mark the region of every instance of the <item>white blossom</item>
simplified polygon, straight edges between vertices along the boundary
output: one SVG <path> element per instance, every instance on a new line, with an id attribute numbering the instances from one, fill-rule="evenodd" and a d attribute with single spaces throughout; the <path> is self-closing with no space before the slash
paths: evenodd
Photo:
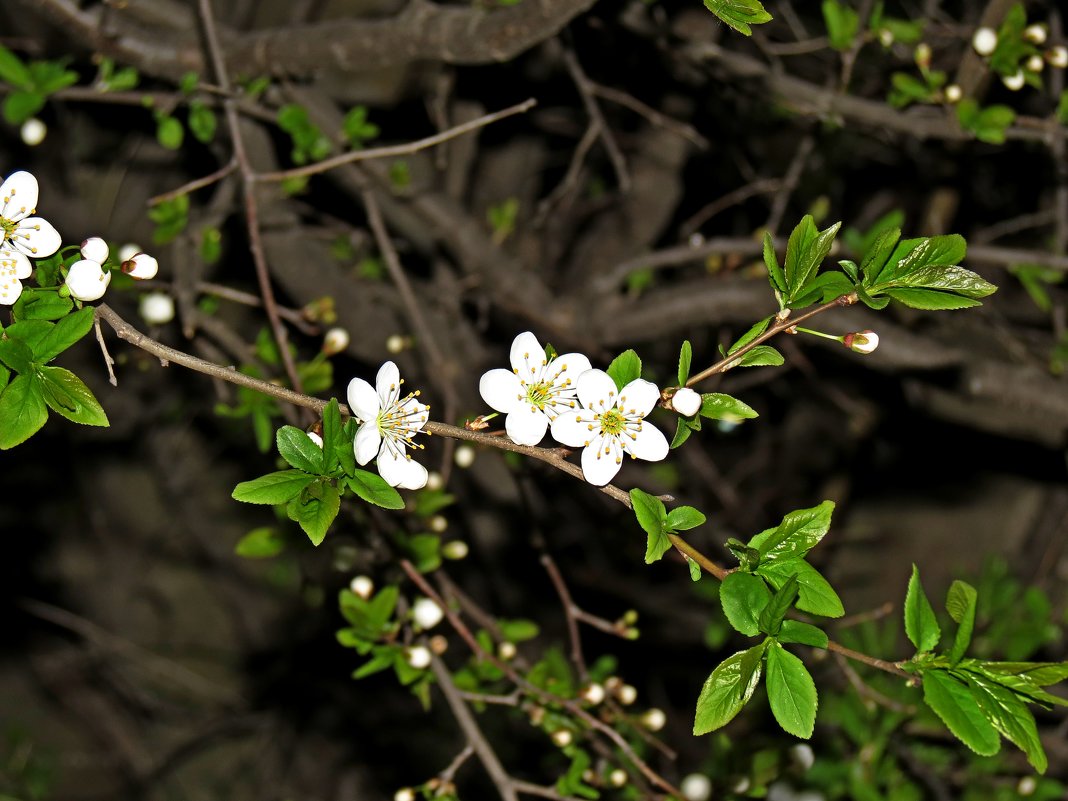
<path id="1" fill-rule="evenodd" d="M 128 259 L 123 261 L 121 267 L 122 271 L 135 279 L 142 280 L 150 279 L 155 277 L 158 271 L 158 262 L 154 257 L 142 252 L 138 252 Z"/>
<path id="2" fill-rule="evenodd" d="M 666 714 L 660 708 L 651 708 L 644 713 L 641 718 L 642 724 L 649 730 L 655 732 L 660 731 L 666 724 Z"/>
<path id="3" fill-rule="evenodd" d="M 80 248 L 82 258 L 94 261 L 102 265 L 106 262 L 109 254 L 109 249 L 107 244 L 101 237 L 90 237 L 83 241 Z"/>
<path id="4" fill-rule="evenodd" d="M 416 669 L 424 669 L 430 666 L 432 653 L 424 646 L 418 645 L 409 649 L 407 653 L 407 661 L 410 666 Z"/>
<path id="5" fill-rule="evenodd" d="M 120 263 L 129 260 L 142 251 L 139 245 L 135 243 L 126 243 L 119 248 L 118 259 Z"/>
<path id="6" fill-rule="evenodd" d="M 962 88 L 957 84 L 950 84 L 945 88 L 944 93 L 945 100 L 949 103 L 953 104 L 957 103 L 962 99 L 963 93 Z"/>
<path id="7" fill-rule="evenodd" d="M 175 317 L 175 304 L 173 299 L 169 294 L 162 292 L 147 292 L 142 295 L 139 302 L 139 312 L 142 318 L 151 325 L 164 325 L 170 322 Z"/>
<path id="8" fill-rule="evenodd" d="M 543 438 L 550 423 L 561 414 L 575 409 L 576 383 L 578 376 L 591 367 L 588 357 L 577 353 L 566 353 L 548 361 L 543 347 L 530 331 L 519 334 L 514 340 L 510 350 L 511 371 L 498 368 L 486 372 L 480 379 L 480 394 L 490 407 L 506 415 L 505 428 L 508 435 L 516 444 L 535 445 Z"/>
<path id="9" fill-rule="evenodd" d="M 0 247 L 13 248 L 31 258 L 45 258 L 56 252 L 62 243 L 61 237 L 54 227 L 43 218 L 29 215 L 34 214 L 39 194 L 38 181 L 30 172 L 18 171 L 9 176 L 0 187 L 0 233 L 3 237 Z"/>
<path id="10" fill-rule="evenodd" d="M 1004 86 L 1012 91 L 1019 91 L 1025 85 L 1026 79 L 1023 71 L 1018 69 L 1016 72 L 1011 75 L 1002 77 L 1002 82 Z"/>
<path id="11" fill-rule="evenodd" d="M 556 417 L 552 423 L 552 436 L 560 442 L 571 447 L 583 447 L 581 462 L 584 478 L 591 484 L 602 486 L 610 482 L 620 468 L 624 454 L 650 461 L 658 461 L 665 458 L 669 450 L 668 442 L 659 429 L 643 420 L 659 402 L 660 394 L 655 385 L 642 379 L 635 379 L 618 391 L 612 378 L 602 370 L 590 369 L 581 374 L 577 381 L 577 398 L 582 406 L 581 410 L 566 412 Z"/>
<path id="12" fill-rule="evenodd" d="M 683 416 L 690 417 L 698 413 L 701 407 L 703 399 L 699 393 L 687 387 L 682 387 L 674 393 L 671 399 L 672 408 L 677 412 Z"/>
<path id="13" fill-rule="evenodd" d="M 464 469 L 471 467 L 476 457 L 476 452 L 474 448 L 468 445 L 459 445 L 454 452 L 454 462 L 459 468 Z"/>
<path id="14" fill-rule="evenodd" d="M 21 280 L 29 277 L 32 271 L 31 265 L 28 258 L 17 250 L 0 248 L 0 305 L 10 305 L 15 303 L 21 295 L 23 288 Z"/>
<path id="15" fill-rule="evenodd" d="M 347 349 L 350 343 L 350 337 L 349 333 L 346 329 L 339 327 L 335 327 L 328 330 L 324 335 L 322 349 L 323 353 L 329 356 L 339 353 Z"/>
<path id="16" fill-rule="evenodd" d="M 314 431 L 307 431 L 306 434 L 310 440 L 314 443 L 321 449 L 323 448 L 324 444 L 322 437 Z"/>
<path id="17" fill-rule="evenodd" d="M 979 55 L 988 56 L 992 54 L 997 47 L 998 39 L 997 33 L 993 29 L 986 27 L 981 27 L 976 30 L 972 39 L 972 45 L 974 49 Z"/>
<path id="18" fill-rule="evenodd" d="M 45 138 L 47 134 L 47 127 L 44 122 L 37 118 L 30 118 L 23 123 L 20 129 L 20 136 L 22 140 L 26 145 L 31 147 L 39 145 Z"/>
<path id="19" fill-rule="evenodd" d="M 440 606 L 430 598 L 424 597 L 420 597 L 414 603 L 411 610 L 412 618 L 419 628 L 425 630 L 429 629 L 437 625 L 444 618 L 444 613 Z"/>
<path id="20" fill-rule="evenodd" d="M 350 590 L 359 597 L 366 600 L 371 596 L 374 590 L 374 583 L 372 579 L 365 575 L 358 575 L 351 580 L 350 585 Z"/>
<path id="21" fill-rule="evenodd" d="M 101 264 L 91 259 L 82 259 L 72 264 L 68 271 L 65 281 L 67 287 L 73 297 L 80 301 L 94 301 L 103 296 L 111 280 L 111 272 L 103 270 Z"/>
<path id="22" fill-rule="evenodd" d="M 377 456 L 377 464 L 380 475 L 391 486 L 409 489 L 421 489 L 427 483 L 428 471 L 405 452 L 408 447 L 421 448 L 413 443 L 413 437 L 422 430 L 428 419 L 429 406 L 417 401 L 418 391 L 401 396 L 401 380 L 397 366 L 391 361 L 386 361 L 379 370 L 374 388 L 362 378 L 355 378 L 348 384 L 347 397 L 352 413 L 361 424 L 354 439 L 354 450 L 357 463 L 364 465 Z"/>
<path id="23" fill-rule="evenodd" d="M 686 776 L 681 782 L 680 789 L 686 801 L 708 801 L 712 794 L 712 787 L 711 782 L 708 777 L 702 774 L 693 773 Z"/>

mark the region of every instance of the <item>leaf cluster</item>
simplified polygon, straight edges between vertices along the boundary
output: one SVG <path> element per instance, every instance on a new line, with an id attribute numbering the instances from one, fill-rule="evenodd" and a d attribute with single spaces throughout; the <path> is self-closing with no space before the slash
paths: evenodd
<path id="1" fill-rule="evenodd" d="M 742 401 L 724 393 L 701 393 L 702 403 L 697 413 L 691 416 L 679 415 L 675 434 L 670 446 L 673 450 L 683 444 L 693 432 L 700 431 L 702 427 L 701 418 L 727 421 L 733 423 L 758 417 L 758 413 Z M 684 387 L 689 377 L 692 358 L 692 344 L 687 340 L 681 347 L 677 374 L 679 387 Z M 754 355 L 758 348 L 744 355 L 737 366 L 756 366 L 760 362 L 760 354 Z M 764 360 L 764 364 L 773 363 Z M 735 344 L 734 349 L 741 346 Z M 780 355 L 778 363 L 782 363 Z"/>
<path id="2" fill-rule="evenodd" d="M 48 96 L 77 82 L 79 74 L 66 68 L 67 59 L 51 60 L 37 60 L 25 62 L 8 49 L 0 46 L 0 80 L 12 89 L 3 100 L 2 109 L 4 120 L 13 125 L 20 125 L 35 115 L 43 108 Z"/>

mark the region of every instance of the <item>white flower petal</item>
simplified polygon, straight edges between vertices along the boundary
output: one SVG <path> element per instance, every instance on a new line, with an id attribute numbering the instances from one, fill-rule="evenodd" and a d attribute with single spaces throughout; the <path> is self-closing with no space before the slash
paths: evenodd
<path id="1" fill-rule="evenodd" d="M 32 269 L 29 259 L 23 254 L 14 249 L 0 249 L 0 276 L 11 276 L 18 279 L 23 279 L 30 276 Z"/>
<path id="2" fill-rule="evenodd" d="M 581 458 L 581 464 L 585 480 L 596 486 L 604 486 L 612 480 L 620 469 L 623 453 L 617 437 L 611 436 L 598 436 L 583 451 Z"/>
<path id="3" fill-rule="evenodd" d="M 0 305 L 13 305 L 19 298 L 23 290 L 22 283 L 16 278 L 9 274 L 0 274 Z"/>
<path id="4" fill-rule="evenodd" d="M 62 238 L 53 226 L 45 219 L 38 217 L 30 217 L 21 221 L 11 236 L 11 243 L 24 253 L 35 258 L 44 258 L 50 256 L 56 252 L 62 244 Z"/>
<path id="5" fill-rule="evenodd" d="M 83 259 L 75 262 L 69 269 L 65 282 L 72 296 L 81 301 L 94 301 L 103 296 L 111 280 L 111 273 L 103 271 L 101 265 L 95 261 Z"/>
<path id="6" fill-rule="evenodd" d="M 536 371 L 540 368 L 545 357 L 544 349 L 532 332 L 527 331 L 520 334 L 514 339 L 510 349 L 510 366 L 525 380 L 530 381 L 532 368 Z"/>
<path id="7" fill-rule="evenodd" d="M 399 432 L 406 432 L 411 436 L 421 431 L 428 420 L 428 406 L 419 402 L 414 397 L 410 397 L 398 405 L 400 416 L 397 423 Z"/>
<path id="8" fill-rule="evenodd" d="M 564 413 L 556 417 L 551 424 L 551 435 L 559 442 L 570 447 L 580 447 L 591 441 L 595 436 L 599 436 L 599 426 L 595 426 L 595 430 L 591 430 L 590 426 L 593 419 L 593 413 L 586 411 L 575 411 Z"/>
<path id="9" fill-rule="evenodd" d="M 379 454 L 381 443 L 381 436 L 374 421 L 370 420 L 359 427 L 354 440 L 354 452 L 356 460 L 360 465 L 365 465 Z"/>
<path id="10" fill-rule="evenodd" d="M 95 261 L 102 264 L 107 261 L 109 250 L 107 243 L 101 237 L 90 237 L 82 242 L 80 250 L 83 258 Z"/>
<path id="11" fill-rule="evenodd" d="M 158 261 L 153 257 L 143 252 L 135 254 L 131 259 L 125 261 L 122 265 L 122 269 L 133 278 L 141 280 L 146 280 L 155 277 L 158 271 Z"/>
<path id="12" fill-rule="evenodd" d="M 623 434 L 621 438 L 625 451 L 637 458 L 650 461 L 662 461 L 669 453 L 669 444 L 663 433 L 646 420 L 642 425 L 640 431 L 632 431 L 633 439 L 630 434 Z"/>
<path id="13" fill-rule="evenodd" d="M 615 405 L 617 390 L 614 380 L 605 372 L 598 369 L 590 369 L 582 373 L 577 379 L 577 395 L 583 406 L 599 413 Z"/>
<path id="14" fill-rule="evenodd" d="M 384 480 L 391 486 L 414 490 L 424 487 L 428 479 L 428 472 L 426 468 L 413 459 L 406 456 L 403 452 L 397 453 L 384 448 L 377 462 L 379 473 Z"/>
<path id="15" fill-rule="evenodd" d="M 559 356 L 547 365 L 546 377 L 551 379 L 554 384 L 560 385 L 570 379 L 573 386 L 581 374 L 592 367 L 588 357 L 580 353 L 567 353 Z"/>
<path id="16" fill-rule="evenodd" d="M 537 445 L 545 435 L 549 422 L 546 414 L 527 404 L 516 407 L 508 414 L 505 421 L 506 432 L 513 442 L 522 445 Z"/>
<path id="17" fill-rule="evenodd" d="M 376 389 L 383 408 L 389 407 L 399 396 L 401 384 L 399 369 L 393 361 L 387 361 L 380 368 L 376 377 Z"/>
<path id="18" fill-rule="evenodd" d="M 620 393 L 619 409 L 628 413 L 632 412 L 642 417 L 648 415 L 660 400 L 660 392 L 656 385 L 643 379 L 636 379 L 623 387 Z"/>
<path id="19" fill-rule="evenodd" d="M 480 379 L 479 390 L 484 401 L 493 409 L 502 413 L 508 413 L 522 402 L 524 393 L 519 380 L 516 375 L 506 369 L 498 368 L 484 373 Z"/>
<path id="20" fill-rule="evenodd" d="M 37 179 L 31 173 L 24 171 L 17 171 L 9 176 L 0 187 L 0 217 L 12 221 L 17 221 L 33 213 L 38 201 L 39 191 Z"/>
<path id="21" fill-rule="evenodd" d="M 382 407 L 378 395 L 368 382 L 361 378 L 356 377 L 351 380 L 347 389 L 347 399 L 350 410 L 355 418 L 361 422 L 374 421 L 377 417 Z"/>

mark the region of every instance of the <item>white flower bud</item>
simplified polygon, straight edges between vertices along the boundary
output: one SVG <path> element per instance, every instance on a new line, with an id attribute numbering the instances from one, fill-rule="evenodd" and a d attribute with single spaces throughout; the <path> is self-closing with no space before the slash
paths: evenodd
<path id="1" fill-rule="evenodd" d="M 310 439 L 322 450 L 324 443 L 322 437 L 317 433 L 313 431 L 305 432 Z"/>
<path id="2" fill-rule="evenodd" d="M 39 145 L 45 138 L 47 134 L 47 126 L 40 120 L 36 118 L 30 118 L 24 122 L 20 129 L 20 135 L 24 144 L 31 147 Z"/>
<path id="3" fill-rule="evenodd" d="M 994 52 L 997 46 L 998 40 L 997 34 L 993 29 L 986 27 L 981 27 L 976 30 L 972 39 L 972 45 L 974 49 L 979 55 L 988 56 Z"/>
<path id="4" fill-rule="evenodd" d="M 476 456 L 476 452 L 474 448 L 468 445 L 459 445 L 454 452 L 454 461 L 456 465 L 462 469 L 469 468 L 473 463 Z"/>
<path id="5" fill-rule="evenodd" d="M 322 352 L 328 356 L 342 352 L 347 348 L 350 342 L 350 335 L 345 328 L 335 327 L 330 329 L 325 333 L 322 346 Z"/>
<path id="6" fill-rule="evenodd" d="M 609 784 L 614 787 L 623 787 L 627 782 L 628 778 L 627 773 L 623 770 L 618 768 L 613 770 L 609 773 L 608 780 Z"/>
<path id="7" fill-rule="evenodd" d="M 891 47 L 895 40 L 893 32 L 888 28 L 880 28 L 877 34 L 880 44 L 885 48 Z"/>
<path id="8" fill-rule="evenodd" d="M 956 84 L 949 84 L 944 91 L 944 96 L 947 103 L 954 104 L 958 103 L 962 98 L 962 90 L 960 86 Z"/>
<path id="9" fill-rule="evenodd" d="M 1047 40 L 1047 30 L 1044 25 L 1036 23 L 1026 27 L 1023 32 L 1023 37 L 1030 42 L 1037 45 L 1041 45 Z"/>
<path id="10" fill-rule="evenodd" d="M 503 641 L 498 646 L 498 657 L 503 661 L 509 661 L 515 658 L 517 651 L 516 645 L 512 642 L 508 641 Z"/>
<path id="11" fill-rule="evenodd" d="M 442 474 L 436 471 L 430 471 L 428 474 L 428 478 L 426 486 L 426 489 L 434 491 L 443 489 L 444 485 L 444 480 Z"/>
<path id="12" fill-rule="evenodd" d="M 673 409 L 680 414 L 687 417 L 697 414 L 701 407 L 702 403 L 702 396 L 691 388 L 683 387 L 674 393 L 671 399 L 671 404 Z"/>
<path id="13" fill-rule="evenodd" d="M 448 521 L 443 515 L 433 515 L 428 522 L 429 529 L 436 533 L 443 533 L 448 527 Z"/>
<path id="14" fill-rule="evenodd" d="M 874 331 L 868 330 L 847 334 L 843 338 L 843 345 L 858 353 L 869 354 L 876 350 L 879 344 L 879 337 Z"/>
<path id="15" fill-rule="evenodd" d="M 429 629 L 437 625 L 444 618 L 444 613 L 440 606 L 430 598 L 423 597 L 419 597 L 412 606 L 412 617 L 414 621 L 419 628 L 424 630 Z"/>
<path id="16" fill-rule="evenodd" d="M 424 646 L 415 646 L 409 649 L 406 657 L 409 665 L 414 668 L 422 670 L 430 666 L 432 656 L 430 650 Z"/>
<path id="17" fill-rule="evenodd" d="M 1025 797 L 1033 794 L 1037 788 L 1037 782 L 1033 776 L 1024 776 L 1019 780 L 1017 787 L 1018 794 Z"/>
<path id="18" fill-rule="evenodd" d="M 554 744 L 561 748 L 570 745 L 573 740 L 572 732 L 566 729 L 558 729 L 551 734 L 551 739 Z"/>
<path id="19" fill-rule="evenodd" d="M 141 252 L 136 254 L 129 259 L 123 261 L 121 267 L 122 271 L 128 274 L 133 278 L 140 280 L 144 280 L 154 278 L 158 271 L 158 263 L 155 258 L 145 253 Z"/>
<path id="20" fill-rule="evenodd" d="M 446 558 L 452 560 L 460 560 L 466 557 L 469 552 L 469 548 L 466 542 L 459 540 L 455 540 L 447 543 L 442 546 L 442 555 Z"/>
<path id="21" fill-rule="evenodd" d="M 118 259 L 120 263 L 131 259 L 136 255 L 141 252 L 140 246 L 134 243 L 126 243 L 119 248 Z"/>
<path id="22" fill-rule="evenodd" d="M 351 591 L 359 597 L 365 600 L 371 597 L 374 591 L 374 583 L 372 579 L 365 575 L 359 575 L 352 579 L 349 586 Z"/>
<path id="23" fill-rule="evenodd" d="M 416 795 L 413 789 L 408 787 L 405 787 L 398 790 L 393 797 L 393 801 L 416 801 Z"/>
<path id="24" fill-rule="evenodd" d="M 793 760 L 802 770 L 806 772 L 813 766 L 815 759 L 813 749 L 807 744 L 802 743 L 792 746 L 790 750 L 791 756 Z"/>
<path id="25" fill-rule="evenodd" d="M 106 262 L 109 254 L 109 249 L 105 241 L 99 237 L 89 237 L 81 243 L 80 251 L 83 258 L 94 261 L 102 265 Z"/>
<path id="26" fill-rule="evenodd" d="M 628 706 L 632 704 L 636 701 L 638 693 L 636 688 L 634 686 L 627 684 L 622 684 L 616 691 L 616 696 L 621 705 Z"/>
<path id="27" fill-rule="evenodd" d="M 653 732 L 661 731 L 666 723 L 666 715 L 660 708 L 651 708 L 644 713 L 641 717 L 641 721 L 645 728 Z"/>
<path id="28" fill-rule="evenodd" d="M 605 688 L 600 683 L 590 683 L 581 689 L 579 694 L 582 699 L 592 705 L 597 705 L 603 702 L 606 696 Z"/>
<path id="29" fill-rule="evenodd" d="M 1025 84 L 1025 77 L 1022 70 L 1018 70 L 1012 75 L 1002 77 L 1002 82 L 1006 87 L 1012 91 L 1019 91 Z"/>
<path id="30" fill-rule="evenodd" d="M 1025 63 L 1026 70 L 1033 73 L 1040 73 L 1044 68 L 1045 62 L 1042 56 L 1035 54 L 1029 57 Z"/>
<path id="31" fill-rule="evenodd" d="M 139 304 L 139 313 L 144 320 L 151 325 L 165 325 L 175 318 L 175 303 L 171 296 L 163 292 L 147 292 L 140 297 Z"/>
<path id="32" fill-rule="evenodd" d="M 711 798 L 712 790 L 711 780 L 706 775 L 693 773 L 685 776 L 680 785 L 680 789 L 686 801 L 707 801 Z"/>
<path id="33" fill-rule="evenodd" d="M 81 259 L 70 266 L 65 282 L 67 287 L 74 298 L 81 301 L 94 301 L 103 296 L 111 280 L 111 272 L 104 272 L 99 262 L 87 259 Z"/>
<path id="34" fill-rule="evenodd" d="M 396 334 L 387 338 L 386 343 L 386 348 L 389 353 L 394 354 L 398 354 L 405 350 L 407 343 L 405 337 Z"/>
<path id="35" fill-rule="evenodd" d="M 916 46 L 914 53 L 915 63 L 922 69 L 926 69 L 930 66 L 932 55 L 931 47 L 926 43 L 922 42 Z"/>
<path id="36" fill-rule="evenodd" d="M 1063 68 L 1068 67 L 1068 48 L 1061 46 L 1055 46 L 1046 52 L 1045 56 L 1048 63 L 1055 68 Z"/>

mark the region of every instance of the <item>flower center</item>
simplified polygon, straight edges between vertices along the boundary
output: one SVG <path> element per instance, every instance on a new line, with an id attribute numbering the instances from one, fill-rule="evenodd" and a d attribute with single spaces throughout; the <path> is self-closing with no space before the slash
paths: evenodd
<path id="1" fill-rule="evenodd" d="M 416 398 L 419 393 L 415 391 L 402 398 L 397 398 L 390 404 L 381 409 L 375 421 L 377 429 L 391 450 L 395 450 L 398 442 L 413 448 L 421 448 L 412 439 L 423 427 L 427 421 L 429 406 L 420 403 Z"/>
<path id="2" fill-rule="evenodd" d="M 626 418 L 621 412 L 614 408 L 604 412 L 597 417 L 601 430 L 602 434 L 614 436 L 618 436 L 626 430 L 627 424 Z"/>
<path id="3" fill-rule="evenodd" d="M 530 385 L 526 387 L 526 400 L 540 410 L 544 411 L 545 404 L 551 401 L 554 393 L 554 385 L 550 382 L 543 381 Z"/>

